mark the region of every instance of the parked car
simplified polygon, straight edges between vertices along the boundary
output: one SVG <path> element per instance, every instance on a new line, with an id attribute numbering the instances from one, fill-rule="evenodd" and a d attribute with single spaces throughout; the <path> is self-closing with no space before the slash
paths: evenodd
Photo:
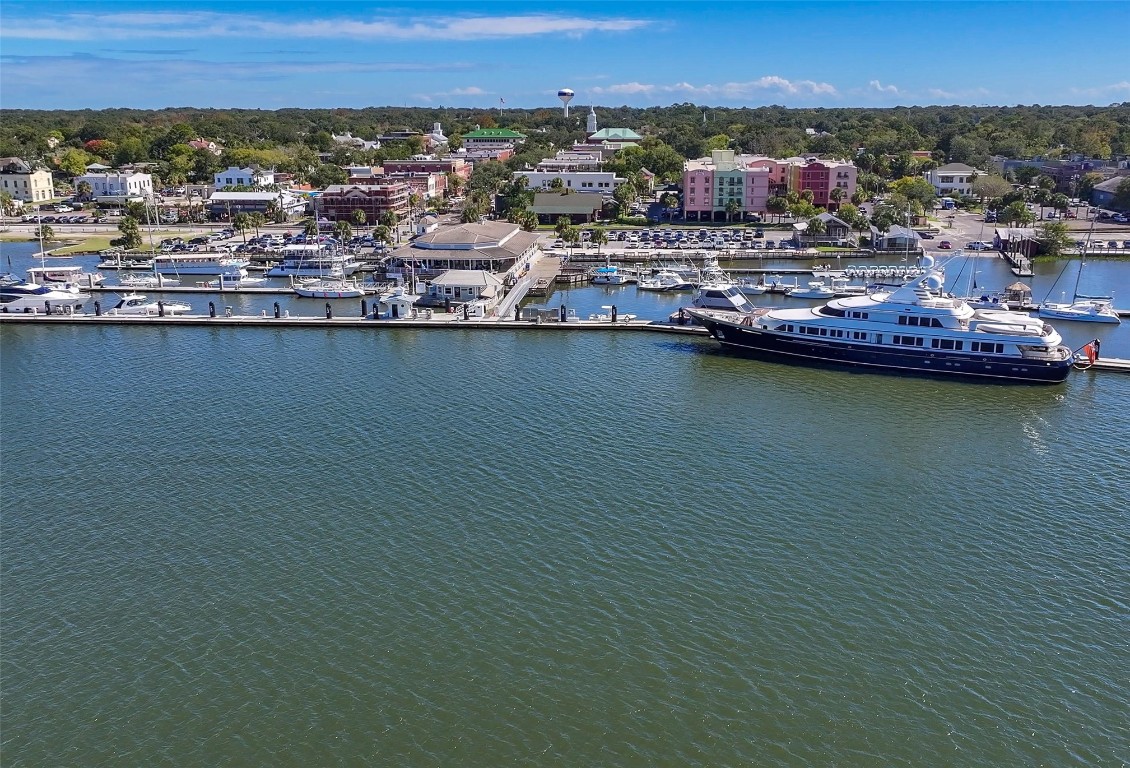
<path id="1" fill-rule="evenodd" d="M 1113 216 L 1113 221 L 1120 223 L 1127 223 L 1130 219 L 1127 215 L 1119 213 Z"/>
<path id="2" fill-rule="evenodd" d="M 763 229 L 759 228 L 755 230 L 754 234 L 754 238 L 759 238 L 759 239 L 764 237 L 764 233 Z"/>
<path id="3" fill-rule="evenodd" d="M 945 249 L 947 250 L 952 248 L 951 242 L 947 240 L 941 240 L 938 245 L 939 249 Z"/>
<path id="4" fill-rule="evenodd" d="M 926 240 L 934 240 L 934 235 L 928 232 L 919 232 L 918 234 L 921 239 Z"/>
<path id="5" fill-rule="evenodd" d="M 971 241 L 966 247 L 971 250 L 981 251 L 985 250 L 989 250 L 993 247 L 991 245 L 983 241 Z"/>

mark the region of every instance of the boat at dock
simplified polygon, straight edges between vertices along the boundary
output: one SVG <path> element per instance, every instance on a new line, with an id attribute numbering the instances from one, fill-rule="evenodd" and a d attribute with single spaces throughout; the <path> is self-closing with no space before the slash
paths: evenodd
<path id="1" fill-rule="evenodd" d="M 9 275 L 0 279 L 0 312 L 9 313 L 18 313 L 29 312 L 44 313 L 73 312 L 81 308 L 83 302 L 90 299 L 90 294 L 80 292 L 76 286 L 70 285 L 63 286 L 41 285 Z"/>
<path id="2" fill-rule="evenodd" d="M 131 293 L 122 296 L 118 303 L 108 311 L 112 314 L 121 315 L 130 315 L 151 316 L 183 314 L 191 311 L 191 306 L 182 302 L 159 301 L 153 300 L 142 294 L 136 293 Z"/>
<path id="3" fill-rule="evenodd" d="M 367 295 L 370 291 L 354 280 L 338 279 L 313 280 L 297 283 L 293 286 L 294 292 L 299 296 L 307 298 L 358 298 Z"/>
<path id="4" fill-rule="evenodd" d="M 794 309 L 760 309 L 750 314 L 691 308 L 686 312 L 705 326 L 715 339 L 734 351 L 769 360 L 819 366 L 856 368 L 888 373 L 1031 383 L 1057 383 L 1065 380 L 1076 359 L 1053 326 L 1023 313 L 977 310 L 943 292 L 944 278 L 928 256 L 923 258 L 925 274 L 900 287 L 863 296 L 834 299 L 820 306 Z"/>
<path id="5" fill-rule="evenodd" d="M 705 259 L 702 271 L 702 281 L 698 286 L 692 301 L 694 308 L 714 309 L 746 313 L 754 311 L 755 307 L 741 290 L 736 286 L 731 278 L 720 266 L 717 258 L 711 256 Z"/>
<path id="6" fill-rule="evenodd" d="M 30 267 L 27 271 L 28 282 L 40 285 L 57 286 L 73 285 L 81 288 L 101 285 L 105 278 L 99 272 L 87 273 L 82 266 L 72 265 L 55 265 L 51 266 Z"/>
<path id="7" fill-rule="evenodd" d="M 321 277 L 332 275 L 350 276 L 360 268 L 361 264 L 352 254 L 330 250 L 314 244 L 298 244 L 283 246 L 283 258 L 281 262 L 267 270 L 266 277 Z"/>
<path id="8" fill-rule="evenodd" d="M 135 289 L 159 289 L 165 287 L 176 287 L 180 285 L 180 280 L 171 277 L 167 277 L 159 273 L 147 274 L 130 273 L 119 276 L 119 284 L 123 287 Z"/>
<path id="9" fill-rule="evenodd" d="M 246 268 L 250 263 L 247 259 L 236 258 L 225 252 L 195 252 L 179 254 L 159 254 L 154 256 L 152 264 L 153 271 L 165 275 L 183 276 L 190 275 L 219 276 L 230 279 L 241 279 L 247 276 Z"/>

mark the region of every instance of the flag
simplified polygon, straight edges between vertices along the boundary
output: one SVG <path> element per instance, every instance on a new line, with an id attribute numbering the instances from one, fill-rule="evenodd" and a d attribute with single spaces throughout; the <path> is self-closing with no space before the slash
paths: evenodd
<path id="1" fill-rule="evenodd" d="M 504 104 L 505 103 L 504 99 L 500 97 L 500 104 Z"/>
<path id="2" fill-rule="evenodd" d="M 1097 359 L 1098 351 L 1094 342 L 1090 342 L 1083 347 L 1084 354 L 1087 359 L 1089 364 L 1093 365 Z"/>

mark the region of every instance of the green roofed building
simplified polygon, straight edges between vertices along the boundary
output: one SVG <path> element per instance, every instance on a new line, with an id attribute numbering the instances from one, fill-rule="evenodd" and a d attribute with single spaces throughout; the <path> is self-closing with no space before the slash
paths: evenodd
<path id="1" fill-rule="evenodd" d="M 513 149 L 519 144 L 525 141 L 526 136 L 519 132 L 505 128 L 490 128 L 484 129 L 480 128 L 462 135 L 463 145 L 468 151 L 481 150 L 490 150 Z"/>
<path id="2" fill-rule="evenodd" d="M 594 143 L 598 143 L 606 141 L 620 143 L 637 143 L 642 140 L 642 136 L 630 129 L 626 128 L 604 128 L 593 133 L 588 136 L 588 141 Z"/>

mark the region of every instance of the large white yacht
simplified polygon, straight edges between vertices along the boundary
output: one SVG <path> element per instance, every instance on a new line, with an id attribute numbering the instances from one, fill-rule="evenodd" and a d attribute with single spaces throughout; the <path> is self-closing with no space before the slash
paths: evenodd
<path id="1" fill-rule="evenodd" d="M 81 308 L 83 302 L 90 299 L 90 295 L 79 291 L 74 285 L 62 286 L 40 285 L 8 276 L 0 279 L 0 311 L 7 313 L 16 313 L 29 312 L 46 313 L 73 312 Z"/>
<path id="2" fill-rule="evenodd" d="M 1003 311 L 975 310 L 962 300 L 943 293 L 941 272 L 933 268 L 933 258 L 924 258 L 925 274 L 901 287 L 885 292 L 835 299 L 817 307 L 786 309 L 760 309 L 750 314 L 693 308 L 686 310 L 709 330 L 712 336 L 728 347 L 757 357 L 815 365 L 856 367 L 880 371 L 1021 382 L 1061 383 L 1071 370 L 1075 357 L 1052 326 L 1027 314 Z"/>
<path id="3" fill-rule="evenodd" d="M 307 277 L 348 277 L 358 270 L 361 264 L 353 255 L 326 249 L 319 245 L 312 244 L 306 245 L 298 244 L 284 246 L 282 262 L 267 271 L 267 277 L 286 277 L 290 276 Z"/>

